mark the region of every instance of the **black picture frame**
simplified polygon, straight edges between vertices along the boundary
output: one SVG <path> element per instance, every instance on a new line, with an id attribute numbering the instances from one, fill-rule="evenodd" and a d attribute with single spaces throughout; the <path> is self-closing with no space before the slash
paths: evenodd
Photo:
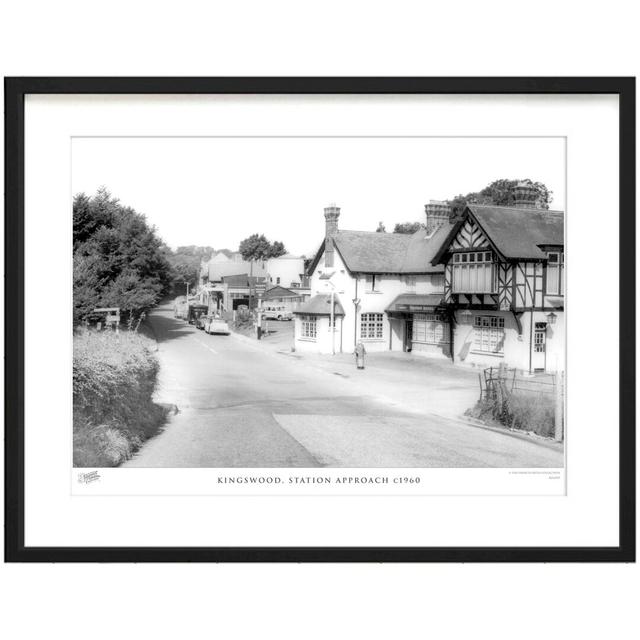
<path id="1" fill-rule="evenodd" d="M 303 77 L 26 77 L 5 79 L 5 459 L 5 561 L 12 562 L 635 562 L 635 172 L 635 78 L 625 77 Z M 620 277 L 619 430 L 619 545 L 614 547 L 237 547 L 26 547 L 24 537 L 25 496 L 24 489 L 24 240 L 24 102 L 26 94 L 229 94 L 616 94 L 619 98 Z"/>

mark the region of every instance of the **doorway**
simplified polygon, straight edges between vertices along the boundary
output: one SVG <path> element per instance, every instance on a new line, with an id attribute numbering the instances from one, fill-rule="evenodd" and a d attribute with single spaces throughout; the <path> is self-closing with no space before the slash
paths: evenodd
<path id="1" fill-rule="evenodd" d="M 403 352 L 411 352 L 412 348 L 413 320 L 405 320 L 405 328 L 403 340 Z"/>
<path id="2" fill-rule="evenodd" d="M 534 372 L 544 372 L 546 369 L 546 336 L 547 322 L 536 322 L 534 332 L 533 339 L 532 368 Z"/>

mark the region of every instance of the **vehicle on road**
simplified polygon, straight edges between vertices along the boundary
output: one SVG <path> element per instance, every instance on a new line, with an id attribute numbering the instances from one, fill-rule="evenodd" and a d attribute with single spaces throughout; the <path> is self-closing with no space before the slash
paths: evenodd
<path id="1" fill-rule="evenodd" d="M 207 316 L 207 319 L 204 324 L 204 329 L 205 333 L 212 334 L 216 334 L 229 335 L 230 331 L 229 327 L 226 321 L 218 317 L 212 316 Z"/>
<path id="2" fill-rule="evenodd" d="M 188 305 L 187 300 L 185 296 L 178 296 L 174 302 L 174 318 L 185 319 L 188 311 Z"/>
<path id="3" fill-rule="evenodd" d="M 286 307 L 282 306 L 266 306 L 262 307 L 263 317 L 266 320 L 276 320 L 281 321 L 283 320 L 290 321 L 293 319 L 293 315 Z"/>
<path id="4" fill-rule="evenodd" d="M 197 329 L 204 330 L 206 322 L 211 319 L 215 316 L 208 314 L 201 314 L 196 320 L 195 325 Z"/>
<path id="5" fill-rule="evenodd" d="M 188 309 L 187 320 L 189 324 L 196 324 L 199 317 L 206 314 L 208 310 L 208 305 L 204 304 L 190 303 Z"/>

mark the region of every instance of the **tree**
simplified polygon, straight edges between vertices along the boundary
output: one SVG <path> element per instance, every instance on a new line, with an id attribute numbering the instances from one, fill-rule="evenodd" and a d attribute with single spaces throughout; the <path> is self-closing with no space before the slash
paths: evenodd
<path id="1" fill-rule="evenodd" d="M 171 268 L 167 260 L 165 247 L 153 227 L 148 224 L 144 216 L 131 208 L 124 206 L 105 189 L 101 188 L 93 198 L 81 193 L 74 198 L 73 209 L 73 237 L 74 249 L 73 260 L 74 322 L 79 322 L 97 307 L 118 307 L 132 314 L 138 314 L 156 304 L 168 288 L 171 278 Z"/>
<path id="2" fill-rule="evenodd" d="M 278 241 L 274 241 L 272 244 L 270 258 L 276 258 L 286 254 L 286 250 L 285 246 L 282 242 Z"/>
<path id="3" fill-rule="evenodd" d="M 515 187 L 522 182 L 534 187 L 537 193 L 536 206 L 543 209 L 548 209 L 550 201 L 553 193 L 541 182 L 534 182 L 529 179 L 520 180 L 514 179 L 500 179 L 494 181 L 478 192 L 472 192 L 465 195 L 460 194 L 448 201 L 454 213 L 460 212 L 468 204 L 492 204 L 500 206 L 513 206 L 515 203 Z"/>
<path id="4" fill-rule="evenodd" d="M 394 228 L 393 233 L 406 234 L 412 234 L 420 229 L 424 229 L 425 225 L 419 222 L 406 222 L 402 223 L 397 223 Z"/>
<path id="5" fill-rule="evenodd" d="M 245 261 L 259 261 L 266 260 L 270 258 L 279 257 L 286 253 L 286 248 L 282 242 L 276 241 L 272 243 L 262 234 L 254 234 L 240 242 L 239 251 Z"/>
<path id="6" fill-rule="evenodd" d="M 214 252 L 214 247 L 189 245 L 190 246 L 179 246 L 174 253 L 167 246 L 167 258 L 172 267 L 173 293 L 184 293 L 187 282 L 190 288 L 195 287 L 199 280 L 202 262 L 209 260 Z"/>
<path id="7" fill-rule="evenodd" d="M 386 228 L 382 221 L 380 221 L 378 226 L 376 230 L 376 232 L 386 233 Z"/>

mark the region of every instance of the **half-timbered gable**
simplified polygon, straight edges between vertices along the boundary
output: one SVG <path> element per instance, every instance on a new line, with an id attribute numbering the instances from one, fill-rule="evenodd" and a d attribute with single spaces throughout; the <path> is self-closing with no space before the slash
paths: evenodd
<path id="1" fill-rule="evenodd" d="M 434 258 L 433 263 L 444 265 L 444 299 L 455 325 L 452 351 L 457 361 L 473 364 L 491 365 L 503 357 L 512 365 L 535 371 L 562 366 L 564 337 L 564 212 L 542 210 L 529 207 L 509 207 L 469 205 L 460 216 Z"/>
<path id="2" fill-rule="evenodd" d="M 472 218 L 467 217 L 455 236 L 451 242 L 451 251 L 463 251 L 490 248 L 489 242 L 479 226 Z"/>

